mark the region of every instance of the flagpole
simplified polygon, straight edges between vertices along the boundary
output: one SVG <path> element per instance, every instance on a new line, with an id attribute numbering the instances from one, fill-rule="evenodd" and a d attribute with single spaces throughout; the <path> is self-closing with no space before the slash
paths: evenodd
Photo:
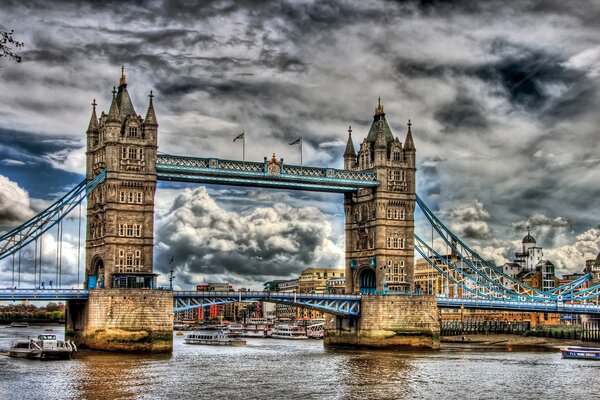
<path id="1" fill-rule="evenodd" d="M 243 131 L 243 139 L 242 137 L 243 141 L 243 161 L 245 161 L 245 131 Z"/>
<path id="2" fill-rule="evenodd" d="M 302 153 L 303 141 L 301 136 L 300 139 L 300 153 L 301 163 L 301 167 L 303 164 L 303 157 Z"/>

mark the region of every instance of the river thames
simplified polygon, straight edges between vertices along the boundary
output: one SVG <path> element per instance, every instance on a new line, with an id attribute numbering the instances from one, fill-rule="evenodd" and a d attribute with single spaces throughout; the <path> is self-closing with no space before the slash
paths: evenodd
<path id="1" fill-rule="evenodd" d="M 166 355 L 130 355 L 80 351 L 72 361 L 42 361 L 15 359 L 0 355 L 0 399 L 275 399 L 569 399 L 597 399 L 600 380 L 600 363 L 580 360 L 562 360 L 559 351 L 501 351 L 462 346 L 445 347 L 438 352 L 412 352 L 324 349 L 321 341 L 291 341 L 268 339 L 249 339 L 246 347 L 218 347 L 186 345 L 182 336 L 175 336 L 173 353 Z M 7 350 L 12 340 L 42 333 L 47 328 L 62 338 L 63 327 L 8 328 L 0 325 L 0 349 Z"/>

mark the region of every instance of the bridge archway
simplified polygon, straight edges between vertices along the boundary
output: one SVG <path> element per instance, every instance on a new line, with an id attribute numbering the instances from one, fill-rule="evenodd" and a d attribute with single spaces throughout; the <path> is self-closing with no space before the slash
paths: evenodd
<path id="1" fill-rule="evenodd" d="M 92 261 L 92 272 L 88 279 L 88 289 L 92 289 L 103 288 L 105 287 L 105 271 L 103 259 L 100 257 L 95 257 Z"/>
<path id="2" fill-rule="evenodd" d="M 359 270 L 358 275 L 358 287 L 361 294 L 372 294 L 376 293 L 376 274 L 374 269 L 368 266 L 364 266 L 363 268 Z"/>

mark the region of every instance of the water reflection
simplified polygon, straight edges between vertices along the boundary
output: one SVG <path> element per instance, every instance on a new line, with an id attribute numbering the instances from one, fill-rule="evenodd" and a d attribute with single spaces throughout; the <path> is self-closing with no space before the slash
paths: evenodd
<path id="1" fill-rule="evenodd" d="M 390 351 L 348 350 L 342 350 L 347 361 L 338 367 L 338 373 L 345 378 L 340 381 L 344 382 L 342 394 L 344 398 L 388 398 L 392 396 L 397 399 L 412 398 L 412 391 L 408 377 L 412 375 L 414 369 L 409 360 L 412 353 Z M 333 353 L 341 350 L 331 350 L 327 353 Z"/>
<path id="2" fill-rule="evenodd" d="M 142 397 L 149 394 L 147 390 L 153 386 L 152 375 L 148 374 L 149 370 L 148 365 L 155 363 L 167 363 L 171 358 L 170 354 L 149 355 L 145 354 L 122 354 L 82 351 L 77 355 L 78 369 L 73 377 L 73 383 L 79 398 L 90 399 L 130 399 Z"/>

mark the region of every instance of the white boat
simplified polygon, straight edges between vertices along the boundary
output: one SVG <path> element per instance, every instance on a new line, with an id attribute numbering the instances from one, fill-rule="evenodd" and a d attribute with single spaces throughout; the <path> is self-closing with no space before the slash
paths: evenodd
<path id="1" fill-rule="evenodd" d="M 318 323 L 316 324 L 310 325 L 306 327 L 306 333 L 309 338 L 314 339 L 323 339 L 324 337 L 324 323 Z"/>
<path id="2" fill-rule="evenodd" d="M 201 330 L 192 332 L 185 336 L 184 340 L 186 344 L 203 345 L 218 345 L 241 346 L 245 345 L 247 341 L 235 338 L 230 338 L 226 332 L 221 329 L 216 330 Z"/>
<path id="3" fill-rule="evenodd" d="M 29 323 L 27 322 L 20 322 L 14 321 L 16 322 L 12 322 L 10 326 L 12 328 L 18 328 L 29 327 Z"/>
<path id="4" fill-rule="evenodd" d="M 271 337 L 277 339 L 300 340 L 309 339 L 302 328 L 296 325 L 288 324 L 284 325 L 278 325 L 274 327 Z"/>
<path id="5" fill-rule="evenodd" d="M 9 356 L 17 358 L 41 359 L 42 351 L 41 347 L 36 344 L 31 338 L 27 340 L 18 340 L 13 342 L 10 348 L 9 352 Z"/>
<path id="6" fill-rule="evenodd" d="M 273 324 L 265 318 L 250 318 L 247 322 L 243 327 L 242 336 L 246 337 L 257 338 L 266 338 L 271 336 L 273 328 Z"/>
<path id="7" fill-rule="evenodd" d="M 43 335 L 39 335 L 36 339 L 18 340 L 13 343 L 9 351 L 9 356 L 21 358 L 38 359 L 72 359 L 73 353 L 77 351 L 76 345 L 72 342 L 67 340 L 58 340 L 55 335 L 45 334 Z"/>

